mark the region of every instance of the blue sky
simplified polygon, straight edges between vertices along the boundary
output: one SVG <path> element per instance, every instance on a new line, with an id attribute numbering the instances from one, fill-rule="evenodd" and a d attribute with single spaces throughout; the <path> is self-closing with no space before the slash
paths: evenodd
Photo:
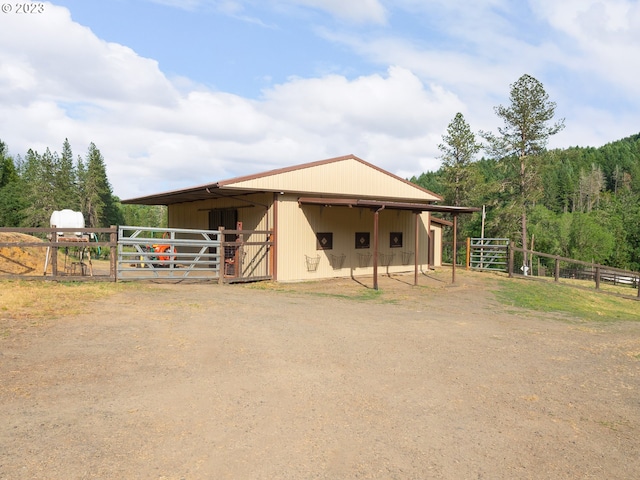
<path id="1" fill-rule="evenodd" d="M 492 108 L 508 102 L 509 86 L 525 73 L 540 79 L 557 108 L 557 118 L 565 118 L 566 129 L 551 139 L 550 147 L 597 146 L 640 132 L 640 7 L 638 0 L 475 0 L 137 0 L 64 0 L 40 3 L 36 14 L 17 13 L 17 4 L 8 4 L 12 11 L 0 13 L 0 136 L 14 155 L 23 155 L 28 148 L 59 150 L 67 137 L 77 155 L 84 155 L 91 141 L 102 151 L 115 195 L 127 198 L 351 153 L 406 178 L 440 167 L 438 146 L 448 124 L 461 111 L 473 130 L 494 131 L 501 125 Z"/>

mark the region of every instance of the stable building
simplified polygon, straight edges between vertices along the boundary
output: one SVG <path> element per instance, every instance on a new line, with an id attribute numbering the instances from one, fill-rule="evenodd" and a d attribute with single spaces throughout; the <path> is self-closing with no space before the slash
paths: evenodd
<path id="1" fill-rule="evenodd" d="M 164 205 L 168 206 L 168 227 L 203 230 L 234 230 L 271 232 L 270 252 L 246 252 L 239 261 L 247 263 L 242 270 L 262 271 L 262 276 L 285 282 L 349 276 L 374 275 L 376 288 L 379 270 L 386 274 L 413 271 L 417 273 L 442 264 L 442 229 L 447 226 L 455 227 L 455 220 L 460 213 L 469 213 L 478 209 L 440 206 L 435 203 L 443 199 L 438 195 L 352 155 L 347 155 L 178 190 L 125 200 L 127 204 Z M 453 213 L 454 223 L 431 216 L 435 212 Z"/>

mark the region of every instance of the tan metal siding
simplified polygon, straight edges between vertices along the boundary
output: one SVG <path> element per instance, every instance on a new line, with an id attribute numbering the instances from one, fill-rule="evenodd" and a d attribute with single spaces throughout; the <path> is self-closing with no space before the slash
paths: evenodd
<path id="1" fill-rule="evenodd" d="M 278 205 L 277 262 L 278 281 L 292 281 L 365 275 L 371 275 L 373 271 L 373 261 L 366 267 L 361 267 L 359 253 L 373 253 L 373 239 L 374 215 L 372 210 L 364 208 L 328 207 L 313 205 L 298 206 L 298 195 L 277 193 Z M 212 199 L 169 206 L 169 226 L 176 228 L 208 229 L 209 209 L 237 207 L 239 221 L 243 221 L 243 230 L 266 230 L 275 228 L 273 218 L 272 193 L 249 195 L 241 199 Z M 413 256 L 407 264 L 403 264 L 402 252 L 415 252 L 415 215 L 409 211 L 383 210 L 379 217 L 379 251 L 384 254 L 395 253 L 392 263 L 388 268 L 379 261 L 379 274 L 413 271 L 414 265 Z M 425 227 L 428 223 L 429 213 L 424 211 L 419 217 L 419 263 L 424 270 L 428 262 L 428 240 Z M 258 247 L 248 246 L 243 269 L 254 268 L 257 275 L 267 275 L 266 262 L 248 263 L 256 257 L 264 259 L 269 255 L 267 251 L 257 252 Z M 316 232 L 333 232 L 333 250 L 316 250 Z M 355 232 L 370 232 L 370 249 L 355 249 Z M 399 248 L 390 248 L 390 232 L 403 232 L 403 246 Z M 441 228 L 433 224 L 436 253 L 435 258 L 438 266 L 441 243 Z M 320 262 L 316 271 L 308 271 L 304 255 L 314 258 L 320 255 Z M 334 269 L 331 263 L 331 255 L 346 255 L 342 268 Z M 251 205 L 246 201 L 254 201 L 257 205 Z"/>
<path id="2" fill-rule="evenodd" d="M 435 255 L 434 256 L 434 267 L 438 267 L 442 266 L 442 257 L 441 253 L 442 251 L 442 235 L 443 231 L 441 225 L 431 223 L 431 229 L 433 234 L 434 248 Z"/>
<path id="3" fill-rule="evenodd" d="M 373 242 L 374 214 L 369 208 L 325 207 L 313 205 L 298 206 L 296 196 L 280 196 L 278 239 L 278 281 L 293 281 L 363 275 L 371 275 L 373 270 L 373 258 L 366 267 L 361 267 L 359 253 L 373 253 L 374 247 Z M 379 252 L 385 254 L 395 254 L 389 267 L 379 265 L 379 274 L 398 272 L 413 271 L 415 261 L 413 255 L 407 264 L 403 264 L 403 252 L 411 252 L 415 256 L 415 218 L 413 213 L 406 211 L 389 210 L 380 212 L 379 221 Z M 427 223 L 428 213 L 420 215 L 419 225 L 420 235 L 419 263 L 426 268 L 428 255 L 426 231 L 424 227 Z M 333 250 L 316 250 L 316 236 L 317 232 L 333 232 Z M 370 249 L 355 249 L 355 232 L 370 232 Z M 403 246 L 399 248 L 390 248 L 390 232 L 403 232 Z M 317 271 L 308 271 L 306 257 L 313 258 L 320 257 Z M 332 263 L 332 254 L 337 259 L 344 255 L 344 261 L 341 268 L 333 268 Z"/>
<path id="4" fill-rule="evenodd" d="M 410 184 L 393 177 L 353 159 L 347 159 L 342 161 L 286 172 L 264 177 L 255 178 L 231 184 L 226 184 L 224 188 L 243 189 L 262 189 L 266 190 L 328 195 L 335 195 L 357 197 L 369 197 L 379 199 L 402 200 L 437 200 L 436 197 Z"/>

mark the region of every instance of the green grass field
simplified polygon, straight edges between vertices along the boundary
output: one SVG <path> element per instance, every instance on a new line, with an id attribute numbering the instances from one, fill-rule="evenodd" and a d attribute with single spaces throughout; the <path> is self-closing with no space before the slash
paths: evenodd
<path id="1" fill-rule="evenodd" d="M 629 321 L 640 321 L 640 301 L 569 285 L 520 279 L 500 280 L 499 287 L 495 292 L 498 299 L 505 305 L 542 312 L 553 312 L 570 315 L 586 320 L 608 322 L 620 320 Z M 630 296 L 634 295 L 636 291 L 626 288 L 625 293 Z"/>

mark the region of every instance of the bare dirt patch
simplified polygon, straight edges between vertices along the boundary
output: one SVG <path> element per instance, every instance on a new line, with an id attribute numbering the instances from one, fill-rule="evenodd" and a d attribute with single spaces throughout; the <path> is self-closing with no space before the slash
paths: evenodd
<path id="1" fill-rule="evenodd" d="M 339 280 L 289 285 L 264 284 L 225 286 L 214 284 L 149 285 L 92 301 L 92 312 L 50 319 L 0 337 L 0 479 L 81 479 L 104 478 L 186 479 L 333 479 L 337 478 L 454 479 L 636 479 L 640 470 L 640 322 L 592 323 L 504 308 L 492 296 L 497 281 L 488 275 L 461 273 L 455 286 L 450 286 L 447 271 L 420 278 L 420 287 L 412 287 L 413 277 L 382 277 L 380 294 L 370 291 L 368 281 Z M 11 312 L 1 312 L 0 322 L 8 321 Z"/>

